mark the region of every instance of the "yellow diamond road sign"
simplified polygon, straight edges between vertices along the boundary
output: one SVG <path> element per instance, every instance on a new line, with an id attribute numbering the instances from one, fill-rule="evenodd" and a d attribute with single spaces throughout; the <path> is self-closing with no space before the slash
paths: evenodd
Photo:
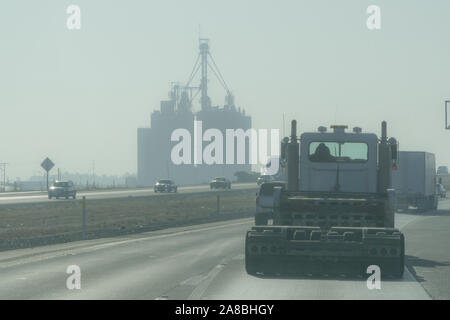
<path id="1" fill-rule="evenodd" d="M 54 167 L 54 163 L 47 157 L 41 164 L 41 166 L 44 170 L 48 172 L 49 171 Z"/>

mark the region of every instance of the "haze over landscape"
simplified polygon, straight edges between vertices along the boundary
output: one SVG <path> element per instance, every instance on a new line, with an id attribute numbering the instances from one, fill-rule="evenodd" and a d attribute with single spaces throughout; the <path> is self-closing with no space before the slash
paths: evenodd
<path id="1" fill-rule="evenodd" d="M 287 123 L 294 118 L 298 120 L 300 131 L 316 130 L 319 125 L 346 124 L 379 134 L 381 120 L 388 120 L 388 134 L 399 139 L 401 150 L 429 151 L 436 154 L 437 166 L 450 164 L 450 131 L 444 131 L 444 100 L 450 100 L 450 44 L 448 40 L 450 3 L 443 0 L 430 3 L 423 1 L 272 1 L 132 1 L 34 1 L 2 1 L 0 5 L 0 31 L 2 42 L 0 53 L 1 161 L 9 163 L 7 174 L 10 180 L 41 173 L 40 163 L 48 155 L 61 169 L 73 172 L 90 172 L 94 160 L 97 174 L 120 174 L 136 171 L 137 153 L 136 131 L 138 127 L 148 126 L 150 114 L 166 96 L 172 81 L 186 82 L 197 55 L 199 35 L 210 39 L 211 51 L 236 99 L 236 103 L 252 116 L 254 128 L 282 128 L 283 112 Z M 74 2 L 81 7 L 82 30 L 70 31 L 66 28 L 66 7 Z M 366 28 L 366 9 L 371 3 L 381 7 L 382 30 L 371 31 Z M 222 104 L 225 94 L 218 83 L 211 80 L 210 95 L 214 105 Z"/>
<path id="2" fill-rule="evenodd" d="M 266 319 L 283 319 L 305 311 L 297 302 L 285 304 L 286 300 L 450 300 L 450 172 L 450 25 L 448 0 L 226 0 L 2 0 L 0 8 L 0 300 L 148 300 L 144 311 L 168 314 L 163 319 L 217 318 L 262 316 Z"/>

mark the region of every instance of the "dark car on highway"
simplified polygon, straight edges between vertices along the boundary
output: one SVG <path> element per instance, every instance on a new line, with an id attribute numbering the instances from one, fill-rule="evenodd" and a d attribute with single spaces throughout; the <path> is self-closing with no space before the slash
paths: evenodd
<path id="1" fill-rule="evenodd" d="M 216 177 L 218 178 L 214 178 L 210 183 L 210 188 L 213 189 L 217 189 L 221 188 L 226 189 L 231 189 L 231 181 L 223 177 Z"/>
<path id="2" fill-rule="evenodd" d="M 71 196 L 74 200 L 76 197 L 76 190 L 74 185 L 72 181 L 68 180 L 69 181 L 55 181 L 48 191 L 48 198 L 51 199 L 54 197 L 58 199 L 59 197 L 63 197 L 67 199 Z"/>
<path id="3" fill-rule="evenodd" d="M 176 193 L 177 191 L 177 186 L 173 180 L 158 180 L 154 186 L 154 192 L 172 192 Z"/>

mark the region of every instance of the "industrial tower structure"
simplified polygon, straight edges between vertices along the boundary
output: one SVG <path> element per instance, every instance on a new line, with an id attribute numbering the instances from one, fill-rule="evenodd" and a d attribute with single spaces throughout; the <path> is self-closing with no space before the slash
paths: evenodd
<path id="1" fill-rule="evenodd" d="M 224 176 L 234 181 L 234 173 L 238 171 L 244 171 L 248 172 L 252 169 L 250 164 L 237 164 L 233 165 L 217 164 L 210 165 L 204 164 L 197 165 L 189 164 L 174 165 L 171 160 L 171 150 L 176 143 L 170 140 L 172 132 L 176 129 L 182 128 L 187 129 L 194 138 L 194 120 L 202 121 L 203 132 L 211 128 L 219 129 L 225 138 L 225 129 L 241 129 L 245 131 L 251 128 L 251 117 L 245 115 L 245 111 L 235 107 L 234 98 L 210 52 L 209 40 L 200 38 L 199 43 L 199 53 L 187 82 L 183 85 L 177 82 L 171 84 L 169 99 L 160 102 L 160 110 L 154 111 L 151 115 L 150 128 L 138 128 L 138 183 L 142 186 L 152 186 L 157 179 L 169 178 L 174 180 L 179 184 L 189 184 L 204 183 L 216 176 Z M 209 70 L 214 75 L 226 92 L 225 105 L 221 107 L 212 105 L 208 92 L 208 74 Z M 200 93 L 200 111 L 192 111 L 193 103 Z M 192 85 L 200 71 L 199 86 Z M 247 160 L 250 146 L 246 145 Z M 205 145 L 201 145 L 202 150 Z"/>

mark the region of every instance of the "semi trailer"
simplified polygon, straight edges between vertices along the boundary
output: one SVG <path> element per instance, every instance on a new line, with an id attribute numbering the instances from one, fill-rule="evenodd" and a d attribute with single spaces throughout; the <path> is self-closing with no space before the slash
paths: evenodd
<path id="1" fill-rule="evenodd" d="M 407 209 L 411 206 L 423 210 L 437 209 L 438 204 L 438 195 L 436 192 L 436 186 L 437 182 L 436 175 L 435 154 L 426 152 L 404 151 L 400 151 L 397 162 L 398 164 L 392 175 L 393 186 L 396 196 L 396 207 L 399 209 Z"/>

